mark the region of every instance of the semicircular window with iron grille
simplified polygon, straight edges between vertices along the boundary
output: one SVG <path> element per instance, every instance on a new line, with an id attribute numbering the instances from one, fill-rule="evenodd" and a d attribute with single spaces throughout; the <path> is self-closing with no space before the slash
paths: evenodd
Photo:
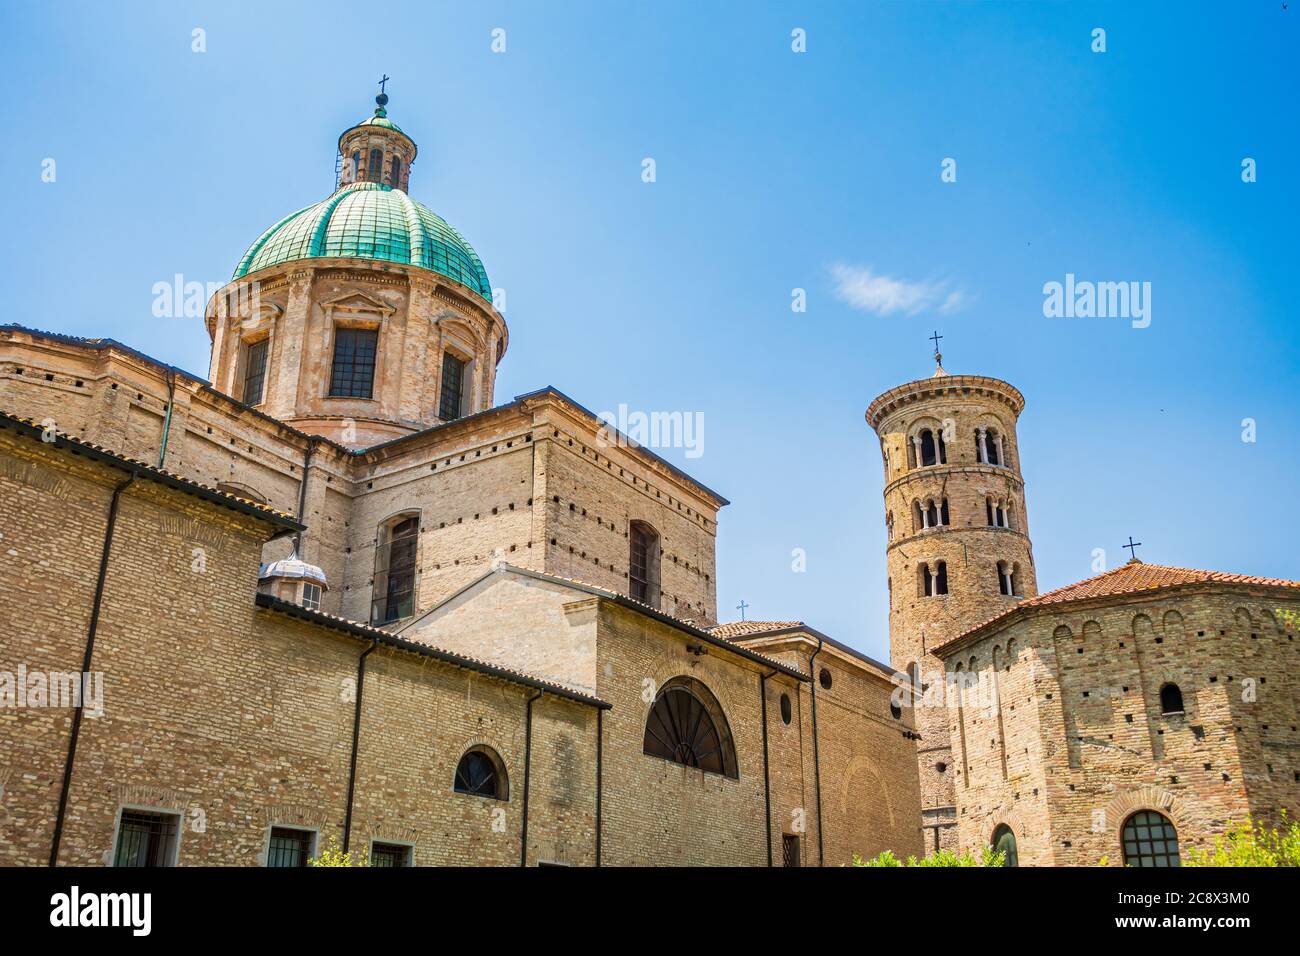
<path id="1" fill-rule="evenodd" d="M 508 799 L 508 795 L 504 768 L 496 755 L 485 748 L 476 748 L 464 753 L 456 769 L 454 784 L 455 791 L 460 793 L 503 800 Z"/>
<path id="2" fill-rule="evenodd" d="M 734 778 L 738 777 L 735 753 L 730 733 L 720 707 L 704 685 L 690 678 L 674 678 L 659 692 L 647 718 L 643 749 L 646 754 L 710 772 Z"/>

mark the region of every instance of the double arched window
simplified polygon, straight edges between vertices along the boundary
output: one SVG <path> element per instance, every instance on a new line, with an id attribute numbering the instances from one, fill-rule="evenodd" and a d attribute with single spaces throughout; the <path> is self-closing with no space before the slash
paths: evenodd
<path id="1" fill-rule="evenodd" d="M 999 586 L 999 594 L 1007 596 L 1017 596 L 1019 592 L 1019 583 L 1018 565 L 1000 560 L 997 564 L 997 571 Z"/>
<path id="2" fill-rule="evenodd" d="M 1127 819 L 1122 828 L 1121 837 L 1124 865 L 1138 867 L 1180 867 L 1178 842 L 1176 829 L 1168 818 L 1156 811 L 1144 810 L 1135 813 Z"/>
<path id="3" fill-rule="evenodd" d="M 1010 505 L 1007 501 L 1000 499 L 986 498 L 986 506 L 988 525 L 992 527 L 1011 528 L 1011 512 Z"/>
<path id="4" fill-rule="evenodd" d="M 920 564 L 918 570 L 918 596 L 923 597 L 930 597 L 948 594 L 948 581 L 945 561 L 937 561 L 932 564 L 928 563 Z"/>
<path id="5" fill-rule="evenodd" d="M 501 800 L 508 800 L 508 781 L 504 765 L 497 753 L 489 747 L 482 746 L 469 749 L 461 758 L 456 769 L 454 781 L 454 790 L 459 793 Z"/>
<path id="6" fill-rule="evenodd" d="M 372 587 L 372 601 L 371 624 L 383 625 L 412 616 L 414 612 L 419 526 L 419 514 L 398 515 L 380 526 L 377 538 L 375 569 Z"/>
<path id="7" fill-rule="evenodd" d="M 643 748 L 645 754 L 732 778 L 739 777 L 734 745 L 726 719 L 716 699 L 703 683 L 693 678 L 682 676 L 667 681 L 656 697 L 646 721 Z"/>

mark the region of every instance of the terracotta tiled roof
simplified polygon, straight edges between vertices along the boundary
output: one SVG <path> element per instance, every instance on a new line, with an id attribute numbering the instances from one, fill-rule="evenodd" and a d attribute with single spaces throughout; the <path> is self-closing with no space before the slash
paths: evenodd
<path id="1" fill-rule="evenodd" d="M 322 625 L 378 641 L 387 645 L 432 656 L 447 663 L 499 677 L 506 680 L 556 692 L 565 697 L 607 709 L 612 706 L 596 696 L 567 684 L 534 675 L 511 667 L 444 649 L 424 640 L 414 640 L 353 620 L 313 609 L 259 592 L 254 598 L 257 606 L 304 619 Z"/>
<path id="2" fill-rule="evenodd" d="M 496 573 L 508 572 L 540 580 L 549 581 L 607 599 L 622 606 L 654 618 L 730 650 L 739 655 L 775 668 L 789 675 L 805 681 L 811 679 L 798 669 L 701 627 L 690 621 L 675 616 L 615 591 L 577 579 L 558 575 L 496 560 L 488 571 L 451 595 L 443 599 L 399 629 L 398 634 L 406 633 L 426 616 L 455 600 Z"/>
<path id="3" fill-rule="evenodd" d="M 939 651 L 990 625 L 1010 617 L 1023 609 L 1091 599 L 1132 594 L 1172 587 L 1204 583 L 1237 584 L 1300 589 L 1300 581 L 1147 564 L 1140 561 L 1131 561 L 1122 566 L 1088 579 L 1053 590 L 1021 602 L 1014 607 L 987 620 L 935 648 Z"/>
<path id="4" fill-rule="evenodd" d="M 795 627 L 804 626 L 802 621 L 740 621 L 720 624 L 709 629 L 710 633 L 723 639 L 730 640 L 754 634 Z"/>
<path id="5" fill-rule="evenodd" d="M 108 461 L 123 470 L 135 472 L 143 477 L 233 508 L 239 511 L 266 519 L 278 525 L 295 530 L 302 530 L 304 526 L 291 515 L 258 502 L 225 492 L 156 466 L 54 428 L 47 428 L 35 420 L 0 410 L 0 427 L 7 423 L 55 447 L 66 446 L 103 461 Z"/>

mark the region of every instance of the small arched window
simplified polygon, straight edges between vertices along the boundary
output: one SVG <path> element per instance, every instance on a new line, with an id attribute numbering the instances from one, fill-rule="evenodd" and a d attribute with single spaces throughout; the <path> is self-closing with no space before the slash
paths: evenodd
<path id="1" fill-rule="evenodd" d="M 933 499 L 927 501 L 926 510 L 926 527 L 936 527 L 941 523 L 939 509 Z"/>
<path id="2" fill-rule="evenodd" d="M 782 721 L 786 725 L 790 725 L 792 718 L 792 705 L 791 700 L 788 694 L 782 693 L 780 697 L 780 712 Z"/>
<path id="3" fill-rule="evenodd" d="M 926 527 L 925 515 L 918 500 L 914 501 L 912 506 L 913 514 L 913 533 L 918 532 Z"/>
<path id="4" fill-rule="evenodd" d="M 1165 683 L 1160 690 L 1161 714 L 1168 715 L 1183 714 L 1185 710 L 1181 691 L 1177 684 L 1171 683 Z"/>
<path id="5" fill-rule="evenodd" d="M 456 769 L 454 783 L 454 790 L 459 793 L 499 800 L 508 800 L 508 784 L 503 762 L 496 752 L 486 747 L 475 747 L 464 754 L 460 760 Z"/>
<path id="6" fill-rule="evenodd" d="M 944 595 L 948 594 L 948 582 L 946 568 L 946 562 L 939 560 L 936 564 L 936 568 L 934 576 L 935 582 L 935 589 L 934 593 L 937 595 Z"/>
<path id="7" fill-rule="evenodd" d="M 382 150 L 378 148 L 372 148 L 369 152 L 369 157 L 367 175 L 368 179 L 373 182 L 380 182 L 382 174 L 383 156 Z"/>
<path id="8" fill-rule="evenodd" d="M 1001 824 L 994 831 L 992 837 L 992 845 L 994 850 L 1004 854 L 1003 866 L 1010 867 L 1018 867 L 1018 860 L 1016 840 L 1013 832 L 1007 824 Z"/>
<path id="9" fill-rule="evenodd" d="M 1124 823 L 1121 833 L 1123 861 L 1126 866 L 1145 867 L 1180 867 L 1180 861 L 1176 829 L 1168 818 L 1156 811 L 1144 810 L 1134 814 Z"/>
<path id="10" fill-rule="evenodd" d="M 362 164 L 362 158 L 360 150 L 354 150 L 351 163 L 352 167 L 352 180 L 357 181 L 361 179 L 363 171 Z"/>
<path id="11" fill-rule="evenodd" d="M 677 677 L 666 683 L 657 696 L 646 721 L 643 748 L 645 754 L 732 778 L 738 778 L 736 755 L 728 725 L 716 699 L 703 683 L 691 677 Z"/>
<path id="12" fill-rule="evenodd" d="M 941 502 L 939 514 L 940 524 L 947 527 L 950 523 L 948 498 L 944 497 Z"/>
<path id="13" fill-rule="evenodd" d="M 654 607 L 658 607 L 660 590 L 660 573 L 659 536 L 651 526 L 643 522 L 633 521 L 629 529 L 629 595 L 635 600 Z"/>
<path id="14" fill-rule="evenodd" d="M 929 429 L 925 429 L 920 432 L 920 450 L 921 460 L 920 464 L 923 466 L 934 466 L 937 462 L 937 447 L 933 432 Z"/>
<path id="15" fill-rule="evenodd" d="M 400 188 L 401 182 L 402 161 L 398 156 L 394 155 L 391 159 L 389 180 L 389 184 L 395 188 Z"/>

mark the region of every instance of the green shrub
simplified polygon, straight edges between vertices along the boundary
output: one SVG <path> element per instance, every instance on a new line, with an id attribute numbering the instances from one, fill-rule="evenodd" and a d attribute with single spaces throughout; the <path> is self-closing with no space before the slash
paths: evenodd
<path id="1" fill-rule="evenodd" d="M 1005 854 L 987 845 L 978 858 L 970 851 L 964 851 L 960 854 L 946 849 L 936 851 L 928 856 L 919 859 L 915 856 L 909 856 L 904 864 L 890 851 L 886 850 L 870 860 L 864 860 L 855 853 L 852 866 L 860 867 L 1002 867 L 1005 863 Z"/>
<path id="2" fill-rule="evenodd" d="M 324 850 L 317 857 L 309 858 L 308 862 L 311 867 L 367 867 L 369 863 L 366 853 L 355 857 L 352 851 L 345 853 L 340 848 L 336 838 L 331 837 Z"/>
<path id="3" fill-rule="evenodd" d="M 1281 828 L 1269 828 L 1248 817 L 1243 824 L 1230 824 L 1226 832 L 1216 837 L 1212 848 L 1191 847 L 1185 852 L 1182 865 L 1194 867 L 1291 867 L 1300 866 L 1300 823 L 1288 822 L 1285 808 L 1281 813 Z"/>

